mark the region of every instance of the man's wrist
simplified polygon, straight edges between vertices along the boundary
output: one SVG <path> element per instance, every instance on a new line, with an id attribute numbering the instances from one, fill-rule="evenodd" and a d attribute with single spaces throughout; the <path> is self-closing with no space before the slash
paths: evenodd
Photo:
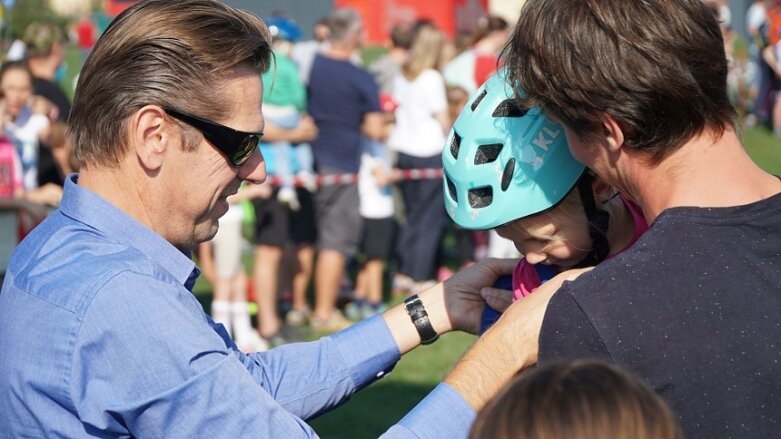
<path id="1" fill-rule="evenodd" d="M 416 294 L 408 298 L 404 301 L 406 311 L 420 336 L 421 344 L 430 344 L 436 341 L 439 336 L 437 332 L 433 327 L 431 321 L 420 297 Z"/>
<path id="2" fill-rule="evenodd" d="M 445 284 L 441 282 L 434 286 L 418 294 L 428 314 L 429 319 L 435 331 L 440 335 L 444 334 L 453 330 L 453 325 L 445 302 Z"/>

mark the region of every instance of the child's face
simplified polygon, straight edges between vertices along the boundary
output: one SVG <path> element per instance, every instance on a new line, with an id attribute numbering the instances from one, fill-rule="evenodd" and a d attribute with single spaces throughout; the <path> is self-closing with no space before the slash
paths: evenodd
<path id="1" fill-rule="evenodd" d="M 585 213 L 579 212 L 582 218 L 574 218 L 548 214 L 543 214 L 517 220 L 496 229 L 499 235 L 514 242 L 518 251 L 524 255 L 528 263 L 535 264 L 553 265 L 564 268 L 569 268 L 575 266 L 586 256 L 592 245 L 592 241 L 586 225 Z"/>
<path id="2" fill-rule="evenodd" d="M 13 68 L 6 71 L 3 77 L 0 81 L 0 89 L 5 97 L 6 112 L 12 117 L 16 117 L 32 95 L 32 79 L 26 70 Z"/>

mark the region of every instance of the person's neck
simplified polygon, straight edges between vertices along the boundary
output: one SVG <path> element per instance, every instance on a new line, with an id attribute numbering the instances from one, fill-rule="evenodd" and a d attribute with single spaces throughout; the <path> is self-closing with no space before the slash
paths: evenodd
<path id="1" fill-rule="evenodd" d="M 387 54 L 391 57 L 390 58 L 401 64 L 406 60 L 408 51 L 405 49 L 396 47 L 392 47 Z"/>
<path id="2" fill-rule="evenodd" d="M 627 185 L 634 200 L 640 205 L 649 224 L 664 210 L 674 207 L 690 206 L 695 207 L 728 207 L 748 204 L 762 200 L 781 192 L 781 182 L 774 176 L 767 173 L 757 166 L 748 155 L 733 128 L 728 128 L 719 139 L 714 139 L 712 132 L 708 131 L 694 138 L 662 160 L 659 164 L 652 166 L 639 159 L 632 160 L 634 165 L 628 171 L 630 177 Z"/>
<path id="3" fill-rule="evenodd" d="M 143 188 L 144 182 L 135 175 L 134 168 L 121 165 L 116 167 L 98 166 L 91 164 L 83 164 L 79 172 L 78 185 L 83 188 L 91 190 L 128 215 L 149 228 L 159 233 L 156 227 L 156 222 L 150 208 L 151 201 L 142 194 L 147 193 Z"/>
<path id="4" fill-rule="evenodd" d="M 56 66 L 52 66 L 50 62 L 46 59 L 32 58 L 28 60 L 28 65 L 33 76 L 33 77 L 38 78 L 45 79 L 50 81 L 54 81 L 56 70 Z"/>
<path id="5" fill-rule="evenodd" d="M 332 42 L 325 52 L 328 57 L 336 59 L 341 60 L 349 61 L 353 55 L 356 48 L 352 45 L 339 42 Z"/>
<path id="6" fill-rule="evenodd" d="M 615 196 L 608 201 L 604 206 L 609 213 L 609 220 L 607 234 L 609 249 L 608 255 L 613 255 L 619 253 L 628 246 L 634 235 L 636 226 L 631 213 L 620 196 Z"/>

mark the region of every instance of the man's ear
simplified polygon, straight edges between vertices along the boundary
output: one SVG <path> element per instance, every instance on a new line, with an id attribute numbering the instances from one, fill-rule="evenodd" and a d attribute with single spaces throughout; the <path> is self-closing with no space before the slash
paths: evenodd
<path id="1" fill-rule="evenodd" d="M 165 128 L 170 126 L 164 112 L 159 106 L 149 105 L 138 110 L 131 119 L 131 126 L 129 127 L 131 135 L 131 148 L 135 153 L 139 162 L 149 171 L 157 171 L 162 165 L 166 150 L 172 140 L 170 134 Z"/>
<path id="2" fill-rule="evenodd" d="M 614 117 L 604 112 L 601 117 L 603 135 L 607 147 L 610 152 L 615 153 L 619 152 L 624 143 L 624 131 L 621 125 Z"/>

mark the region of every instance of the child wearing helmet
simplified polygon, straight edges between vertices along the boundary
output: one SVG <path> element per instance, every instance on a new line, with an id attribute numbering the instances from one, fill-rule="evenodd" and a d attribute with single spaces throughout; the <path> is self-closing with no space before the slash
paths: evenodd
<path id="1" fill-rule="evenodd" d="M 301 31 L 293 20 L 285 16 L 272 16 L 265 19 L 272 37 L 272 47 L 274 54 L 273 67 L 262 75 L 263 88 L 263 113 L 267 120 L 285 129 L 295 128 L 301 115 L 306 109 L 306 89 L 300 77 L 296 63 L 290 57 L 293 43 L 301 37 Z M 300 204 L 294 186 L 296 175 L 306 189 L 313 192 L 317 189 L 313 171 L 313 156 L 309 143 L 292 144 L 285 141 L 278 141 L 263 145 L 271 151 L 270 157 L 264 150 L 264 155 L 271 159 L 268 163 L 269 168 L 273 162 L 273 174 L 280 178 L 280 187 L 276 197 L 293 210 L 299 210 Z M 294 175 L 293 169 L 298 170 Z"/>
<path id="2" fill-rule="evenodd" d="M 512 289 L 516 300 L 531 293 L 543 282 L 559 272 L 569 268 L 591 266 L 630 247 L 648 227 L 639 209 L 598 178 L 571 156 L 563 128 L 542 114 L 538 108 L 520 108 L 514 102 L 514 91 L 504 76 L 503 70 L 493 76 L 472 96 L 455 122 L 443 151 L 445 208 L 448 214 L 458 225 L 472 230 L 495 229 L 501 236 L 512 240 L 523 256 L 512 275 Z"/>

